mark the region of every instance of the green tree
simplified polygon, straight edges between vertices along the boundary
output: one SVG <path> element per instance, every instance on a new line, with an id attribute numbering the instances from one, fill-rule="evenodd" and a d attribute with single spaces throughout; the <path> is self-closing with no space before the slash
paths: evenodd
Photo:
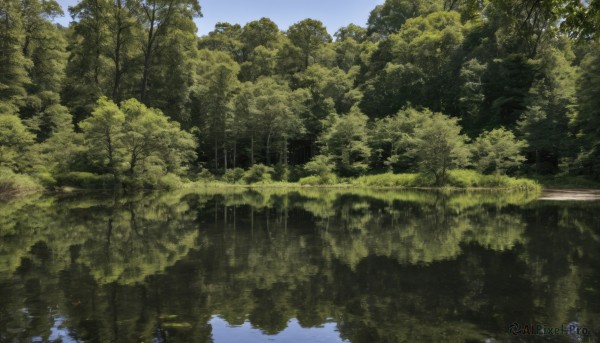
<path id="1" fill-rule="evenodd" d="M 35 136 L 27 130 L 17 115 L 1 113 L 0 116 L 0 166 L 10 168 L 16 171 L 20 171 L 22 169 L 22 165 L 25 161 L 24 156 L 25 152 L 33 145 Z"/>
<path id="2" fill-rule="evenodd" d="M 332 161 L 330 156 L 324 155 L 316 155 L 312 160 L 305 164 L 304 168 L 309 174 L 315 175 L 319 177 L 319 183 L 324 184 L 328 184 L 335 180 L 335 176 L 334 172 L 335 165 Z"/>
<path id="3" fill-rule="evenodd" d="M 496 174 L 504 174 L 509 170 L 513 168 L 518 167 L 526 160 L 521 151 L 527 146 L 526 141 L 517 140 L 514 134 L 510 131 L 501 128 L 483 132 L 473 143 L 472 150 L 474 162 L 478 170 L 483 173 L 488 173 L 493 172 Z"/>
<path id="4" fill-rule="evenodd" d="M 25 37 L 25 31 L 23 25 L 23 20 L 22 9 L 19 1 L 13 0 L 5 0 L 0 3 L 0 100 L 16 106 L 22 105 L 27 94 L 26 88 L 30 81 L 27 71 L 31 64 L 30 60 L 26 59 L 23 52 L 23 44 Z"/>
<path id="5" fill-rule="evenodd" d="M 199 44 L 199 49 L 206 49 L 216 51 L 220 51 L 228 53 L 232 59 L 239 63 L 243 61 L 243 44 L 241 40 L 242 28 L 239 24 L 232 24 L 221 22 L 215 24 L 215 29 L 208 34 L 200 39 Z"/>
<path id="6" fill-rule="evenodd" d="M 332 41 L 331 37 L 328 33 L 326 29 L 320 21 L 311 19 L 306 19 L 293 25 L 288 29 L 287 36 L 294 45 L 299 48 L 302 53 L 303 59 L 303 69 L 307 69 L 311 61 L 311 57 L 313 61 L 316 56 L 316 52 L 323 46 Z"/>
<path id="7" fill-rule="evenodd" d="M 94 156 L 101 167 L 105 167 L 112 174 L 115 179 L 118 179 L 121 165 L 123 158 L 123 148 L 122 144 L 123 132 L 123 125 L 125 122 L 125 115 L 116 104 L 104 97 L 98 100 L 96 109 L 92 113 L 90 117 L 78 124 L 85 136 L 89 151 Z"/>
<path id="8" fill-rule="evenodd" d="M 215 171 L 219 170 L 220 166 L 227 170 L 229 158 L 228 153 L 231 141 L 232 114 L 231 102 L 239 86 L 238 80 L 239 66 L 230 56 L 223 52 L 205 50 L 200 50 L 200 62 L 197 68 L 197 75 L 198 79 L 192 95 L 192 114 L 191 123 L 200 129 L 208 141 L 207 143 L 214 153 L 212 161 Z M 221 159 L 218 155 L 221 150 Z"/>
<path id="9" fill-rule="evenodd" d="M 363 85 L 365 95 L 361 107 L 368 115 L 375 116 L 391 115 L 409 104 L 426 107 L 439 111 L 451 111 L 455 105 L 455 95 L 456 65 L 455 60 L 461 52 L 465 29 L 457 12 L 434 12 L 426 16 L 409 19 L 396 34 L 392 34 L 387 41 L 381 42 L 371 55 L 368 67 L 368 73 L 371 77 Z"/>
<path id="10" fill-rule="evenodd" d="M 351 39 L 358 43 L 361 43 L 367 39 L 367 32 L 366 28 L 351 23 L 347 26 L 340 28 L 334 35 L 337 41 L 341 42 L 346 40 Z"/>
<path id="11" fill-rule="evenodd" d="M 373 148 L 379 159 L 386 167 L 393 171 L 399 172 L 400 171 L 404 172 L 414 170 L 417 164 L 414 156 L 407 153 L 412 146 L 415 134 L 415 130 L 426 118 L 430 117 L 434 114 L 428 109 L 420 110 L 410 107 L 401 110 L 395 115 L 376 120 L 370 133 L 370 144 Z"/>
<path id="12" fill-rule="evenodd" d="M 441 10 L 440 1 L 432 0 L 421 1 L 417 0 L 386 0 L 384 4 L 376 6 L 371 12 L 368 21 L 368 33 L 372 35 L 375 33 L 385 37 L 391 34 L 398 32 L 407 20 L 439 10 Z"/>
<path id="13" fill-rule="evenodd" d="M 164 36 L 169 35 L 173 27 L 177 25 L 183 20 L 191 21 L 195 17 L 202 16 L 200 5 L 197 0 L 141 0 L 138 4 L 138 8 L 136 12 L 138 21 L 145 29 L 145 38 L 142 43 L 143 59 L 143 67 L 140 90 L 140 101 L 145 102 L 149 101 L 147 97 L 149 82 L 152 75 L 155 61 L 155 56 L 160 47 L 160 42 Z"/>
<path id="14" fill-rule="evenodd" d="M 251 21 L 244 26 L 240 35 L 240 39 L 243 43 L 244 55 L 247 56 L 254 51 L 257 47 L 262 46 L 267 49 L 274 49 L 278 48 L 281 42 L 282 35 L 277 25 L 272 20 L 263 17 L 259 20 Z"/>
<path id="15" fill-rule="evenodd" d="M 336 166 L 336 170 L 343 176 L 353 176 L 361 174 L 367 171 L 369 159 L 371 155 L 371 150 L 367 143 L 368 137 L 367 125 L 368 117 L 361 113 L 357 107 L 355 107 L 346 115 L 334 115 L 330 118 L 328 118 L 329 126 L 323 133 L 319 141 L 323 146 L 322 153 L 330 157 Z"/>
<path id="16" fill-rule="evenodd" d="M 123 146 L 125 173 L 135 181 L 138 177 L 144 182 L 151 184 L 157 182 L 155 178 L 170 173 L 180 175 L 185 171 L 184 167 L 196 157 L 195 153 L 196 143 L 194 137 L 189 133 L 181 130 L 179 124 L 170 120 L 158 110 L 147 107 L 134 99 L 130 99 L 121 104 L 120 109 L 125 115 L 125 121 L 123 125 L 123 132 L 120 141 Z"/>
<path id="17" fill-rule="evenodd" d="M 484 88 L 484 74 L 487 69 L 487 64 L 482 64 L 476 59 L 472 59 L 464 63 L 460 71 L 460 79 L 461 83 L 459 93 L 459 99 L 458 99 L 462 117 L 466 127 L 472 129 L 478 124 L 477 122 L 480 118 L 480 113 L 485 99 Z"/>
<path id="18" fill-rule="evenodd" d="M 577 88 L 577 101 L 579 108 L 579 112 L 574 121 L 574 128 L 581 137 L 578 142 L 581 146 L 578 158 L 581 168 L 579 172 L 588 175 L 593 176 L 596 180 L 600 179 L 600 97 L 597 95 L 600 90 L 600 59 L 594 51 L 597 49 L 598 44 L 596 43 L 591 46 L 595 48 L 587 53 L 581 64 L 581 74 L 578 81 Z"/>
<path id="19" fill-rule="evenodd" d="M 435 178 L 436 185 L 444 185 L 446 180 L 447 171 L 452 168 L 466 166 L 469 162 L 470 152 L 467 143 L 468 138 L 461 134 L 461 128 L 456 118 L 452 118 L 440 113 L 435 113 L 430 116 L 424 117 L 422 122 L 415 128 L 415 133 L 413 145 L 407 152 L 418 159 L 420 169 L 425 173 L 432 174 Z"/>

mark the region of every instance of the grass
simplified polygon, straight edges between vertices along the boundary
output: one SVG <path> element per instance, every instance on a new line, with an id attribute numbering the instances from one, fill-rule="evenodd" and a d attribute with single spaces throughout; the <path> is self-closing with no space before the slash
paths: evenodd
<path id="1" fill-rule="evenodd" d="M 431 176 L 416 173 L 398 174 L 388 173 L 350 178 L 338 178 L 332 174 L 325 177 L 313 176 L 304 177 L 297 182 L 283 182 L 271 181 L 270 177 L 261 176 L 262 181 L 249 183 L 238 175 L 224 180 L 207 179 L 191 182 L 172 175 L 167 175 L 160 179 L 154 189 L 194 189 L 209 188 L 214 189 L 235 188 L 278 189 L 290 188 L 432 188 L 445 190 L 464 189 L 468 190 L 477 189 L 506 190 L 527 192 L 541 190 L 540 183 L 534 180 L 516 178 L 498 175 L 483 175 L 471 170 L 453 170 L 448 172 L 446 185 L 442 187 L 435 186 L 435 179 Z M 114 187 L 114 182 L 111 175 L 100 175 L 83 172 L 74 172 L 56 176 L 56 185 L 65 189 L 73 188 L 83 190 L 106 189 Z M 42 190 L 44 188 L 31 176 L 17 174 L 3 167 L 0 171 L 0 197 L 10 197 Z M 230 182 L 235 179 L 239 181 Z"/>
<path id="2" fill-rule="evenodd" d="M 445 188 L 476 189 L 480 188 L 485 189 L 499 189 L 529 191 L 541 190 L 541 186 L 536 181 L 527 179 L 521 179 L 500 175 L 483 175 L 471 170 L 453 170 L 448 172 Z M 352 185 L 371 187 L 386 187 L 409 188 L 431 188 L 436 187 L 434 178 L 421 174 L 397 174 L 387 173 L 383 174 L 364 176 L 357 178 L 352 181 Z"/>
<path id="3" fill-rule="evenodd" d="M 442 187 L 436 186 L 434 177 L 416 173 L 408 174 L 395 174 L 391 173 L 363 176 L 356 178 L 342 179 L 313 176 L 304 177 L 295 183 L 266 181 L 248 184 L 243 182 L 233 183 L 211 180 L 194 182 L 191 186 L 186 184 L 185 188 L 205 187 L 216 188 L 271 188 L 304 187 L 343 188 L 353 187 L 376 188 L 441 188 L 450 190 L 455 189 L 493 189 L 527 191 L 537 191 L 541 190 L 540 184 L 533 180 L 516 178 L 499 175 L 483 175 L 471 170 L 453 170 L 448 172 L 446 185 Z"/>
<path id="4" fill-rule="evenodd" d="M 26 175 L 17 174 L 10 170 L 3 167 L 0 171 L 0 198 L 9 198 L 22 195 L 33 193 L 42 190 L 43 187 L 31 177 Z"/>

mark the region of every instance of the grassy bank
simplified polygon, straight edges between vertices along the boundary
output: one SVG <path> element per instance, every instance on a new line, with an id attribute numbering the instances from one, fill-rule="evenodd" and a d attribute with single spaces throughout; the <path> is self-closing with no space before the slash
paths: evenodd
<path id="1" fill-rule="evenodd" d="M 329 175 L 324 177 L 312 176 L 302 178 L 297 182 L 281 182 L 263 181 L 255 183 L 235 182 L 229 182 L 210 180 L 194 182 L 193 184 L 185 187 L 210 187 L 219 188 L 242 187 L 271 188 L 308 187 L 333 188 L 347 188 L 351 187 L 372 188 L 433 188 L 456 189 L 495 189 L 502 190 L 535 191 L 541 190 L 540 184 L 533 180 L 516 178 L 498 175 L 484 175 L 468 170 L 453 170 L 448 173 L 447 182 L 443 187 L 436 186 L 434 178 L 420 174 L 394 174 L 390 173 L 364 176 L 356 178 L 339 178 Z"/>
<path id="2" fill-rule="evenodd" d="M 525 179 L 521 179 L 500 175 L 485 175 L 469 170 L 453 170 L 448 172 L 446 184 L 443 187 L 449 188 L 472 189 L 480 188 L 487 189 L 499 189 L 529 191 L 532 190 L 541 190 L 540 184 L 533 180 Z M 434 178 L 432 177 L 420 174 L 396 174 L 389 173 L 376 175 L 364 176 L 352 180 L 352 184 L 357 186 L 380 187 L 417 188 L 425 188 L 436 187 Z"/>
<path id="3" fill-rule="evenodd" d="M 536 180 L 522 179 L 497 175 L 483 175 L 471 170 L 454 170 L 448 172 L 446 183 L 443 187 L 437 186 L 433 177 L 421 174 L 395 174 L 389 173 L 363 176 L 356 178 L 338 178 L 333 175 L 327 175 L 323 177 L 313 176 L 302 178 L 297 182 L 284 182 L 272 181 L 270 175 L 266 173 L 252 180 L 241 178 L 234 180 L 224 178 L 218 179 L 214 177 L 192 181 L 186 180 L 172 175 L 168 175 L 156 181 L 153 187 L 147 189 L 162 190 L 209 188 L 217 189 L 222 188 L 259 188 L 263 189 L 318 188 L 380 188 L 399 189 L 426 188 L 452 190 L 478 190 L 476 189 L 519 191 L 527 192 L 541 190 L 542 186 Z M 112 191 L 116 189 L 112 176 L 87 173 L 70 173 L 57 177 L 53 187 L 57 190 L 75 190 L 88 191 L 95 190 Z M 33 178 L 26 175 L 20 175 L 3 168 L 0 172 L 0 197 L 8 198 L 43 190 L 43 187 Z M 145 190 L 148 188 L 141 186 L 132 189 Z"/>
<path id="4" fill-rule="evenodd" d="M 26 175 L 17 174 L 10 170 L 3 167 L 0 171 L 0 199 L 5 198 L 9 198 L 32 193 L 39 191 L 44 188 L 30 176 Z"/>

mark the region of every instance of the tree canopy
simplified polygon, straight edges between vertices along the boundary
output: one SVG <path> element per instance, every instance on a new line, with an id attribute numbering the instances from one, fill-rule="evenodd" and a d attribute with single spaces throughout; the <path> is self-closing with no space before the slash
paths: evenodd
<path id="1" fill-rule="evenodd" d="M 233 169 L 262 164 L 293 180 L 322 169 L 303 168 L 308 162 L 330 163 L 337 176 L 353 176 L 390 170 L 396 172 L 423 170 L 434 173 L 461 166 L 491 173 L 564 175 L 569 174 L 599 179 L 600 131 L 598 121 L 598 17 L 600 2 L 487 0 L 428 1 L 388 0 L 373 9 L 365 26 L 353 22 L 341 28 L 328 28 L 320 21 L 308 18 L 283 29 L 266 16 L 244 24 L 219 22 L 206 36 L 198 37 L 194 20 L 203 14 L 197 0 L 161 1 L 81 0 L 68 9 L 73 20 L 67 29 L 51 22 L 62 10 L 55 1 L 27 0 L 5 0 L 0 5 L 0 114 L 3 119 L 2 161 L 13 170 L 43 178 L 49 183 L 71 173 L 107 174 L 118 180 L 153 178 L 170 174 L 192 180 L 213 174 L 218 177 Z M 445 145 L 448 153 L 429 151 L 432 142 Z M 60 156 L 72 156 L 69 162 L 60 161 Z M 441 159 L 427 162 L 423 156 Z"/>

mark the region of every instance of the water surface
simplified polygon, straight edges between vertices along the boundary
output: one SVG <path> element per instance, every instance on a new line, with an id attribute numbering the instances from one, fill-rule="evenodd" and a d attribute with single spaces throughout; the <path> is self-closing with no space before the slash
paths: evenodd
<path id="1" fill-rule="evenodd" d="M 600 201 L 536 201 L 537 196 L 524 194 L 408 192 L 373 190 L 301 190 L 244 190 L 183 192 L 120 197 L 95 196 L 31 197 L 0 204 L 0 342 L 460 342 L 597 342 L 600 324 Z M 558 327 L 569 330 L 555 333 L 547 329 Z M 532 329 L 544 327 L 544 337 Z"/>

